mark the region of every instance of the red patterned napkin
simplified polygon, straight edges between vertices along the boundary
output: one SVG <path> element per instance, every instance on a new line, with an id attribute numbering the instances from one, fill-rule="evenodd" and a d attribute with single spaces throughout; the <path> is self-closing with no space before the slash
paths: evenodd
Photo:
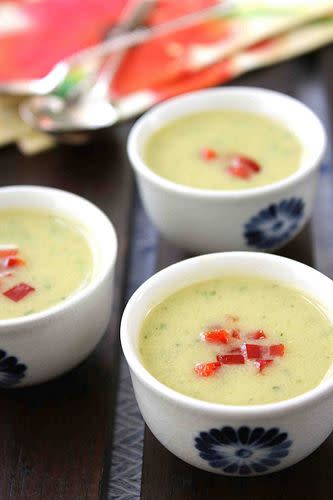
<path id="1" fill-rule="evenodd" d="M 180 93 L 228 81 L 245 71 L 299 54 L 333 40 L 333 0 L 234 0 L 233 5 L 227 16 L 216 15 L 207 21 L 150 41 L 130 49 L 112 85 L 112 96 L 117 100 L 124 117 L 133 116 L 161 100 Z M 45 75 L 60 60 L 105 39 L 120 15 L 127 0 L 26 0 L 0 1 L 0 82 L 7 82 L 13 79 L 39 78 Z M 0 144 L 16 140 L 24 151 L 32 153 L 50 145 L 52 141 L 41 134 L 32 131 L 15 116 L 17 100 L 1 97 L 0 102 L 0 119 L 5 115 L 9 124 L 11 119 L 14 124 L 5 131 L 0 130 Z M 147 21 L 147 26 L 155 26 L 196 11 L 224 3 L 213 0 L 156 0 L 156 4 Z M 75 77 L 65 82 L 67 86 L 75 84 Z M 128 0 L 133 3 L 142 0 Z"/>

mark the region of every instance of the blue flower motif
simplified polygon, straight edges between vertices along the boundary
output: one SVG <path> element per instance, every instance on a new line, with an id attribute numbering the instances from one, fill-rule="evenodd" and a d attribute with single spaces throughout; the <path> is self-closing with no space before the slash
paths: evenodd
<path id="1" fill-rule="evenodd" d="M 0 388 L 6 388 L 12 386 L 18 383 L 25 375 L 27 368 L 25 364 L 19 362 L 18 357 L 8 355 L 6 351 L 0 349 Z"/>
<path id="2" fill-rule="evenodd" d="M 281 245 L 292 237 L 296 232 L 300 222 L 304 214 L 304 201 L 300 198 L 290 198 L 270 205 L 251 218 L 245 225 L 244 235 L 248 245 L 263 250 L 275 248 Z"/>
<path id="3" fill-rule="evenodd" d="M 235 429 L 230 426 L 226 426 L 219 429 L 212 429 L 208 432 L 200 432 L 198 437 L 195 438 L 195 446 L 199 453 L 200 457 L 208 462 L 211 467 L 215 468 L 222 469 L 223 473 L 239 475 L 248 475 L 268 472 L 270 468 L 272 468 L 280 464 L 281 460 L 288 455 L 292 441 L 288 439 L 288 434 L 276 428 L 265 429 L 261 427 L 256 427 L 251 430 L 248 426 L 243 426 Z"/>

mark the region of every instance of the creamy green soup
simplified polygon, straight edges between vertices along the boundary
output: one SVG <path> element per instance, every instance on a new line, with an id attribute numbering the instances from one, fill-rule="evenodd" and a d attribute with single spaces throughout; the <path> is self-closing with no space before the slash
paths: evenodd
<path id="1" fill-rule="evenodd" d="M 28 315 L 46 309 L 59 303 L 89 283 L 92 275 L 93 261 L 91 249 L 83 229 L 75 222 L 53 214 L 18 209 L 0 211 L 0 319 L 13 318 Z"/>
<path id="2" fill-rule="evenodd" d="M 297 137 L 281 123 L 261 114 L 231 110 L 219 110 L 202 112 L 184 116 L 169 123 L 151 135 L 144 147 L 143 156 L 146 163 L 155 173 L 173 182 L 197 188 L 217 190 L 231 190 L 246 189 L 271 184 L 291 175 L 299 168 L 302 154 L 302 146 Z"/>
<path id="3" fill-rule="evenodd" d="M 141 328 L 139 344 L 140 355 L 147 370 L 162 383 L 183 394 L 206 401 L 231 405 L 249 405 L 269 403 L 291 398 L 317 386 L 326 374 L 333 360 L 333 327 L 320 306 L 299 291 L 276 282 L 248 276 L 238 276 L 201 282 L 185 288 L 170 296 L 150 310 Z"/>

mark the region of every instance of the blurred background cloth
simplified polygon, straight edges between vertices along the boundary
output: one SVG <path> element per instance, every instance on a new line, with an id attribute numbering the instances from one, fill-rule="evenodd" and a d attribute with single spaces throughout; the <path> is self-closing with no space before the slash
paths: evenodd
<path id="1" fill-rule="evenodd" d="M 306 52 L 333 41 L 333 0 L 235 0 L 226 16 L 219 15 L 218 10 L 210 19 L 192 26 L 146 42 L 129 50 L 113 82 L 111 91 L 112 97 L 125 116 L 132 117 L 142 112 L 161 100 L 189 91 L 227 82 L 244 72 Z M 34 0 L 0 1 L 0 82 L 22 79 L 33 79 L 45 76 L 57 62 L 84 48 L 95 45 L 106 39 L 111 29 L 117 22 L 125 5 L 142 0 Z M 55 139 L 31 129 L 18 117 L 17 108 L 21 98 L 0 95 L 0 146 L 15 141 L 24 153 L 32 154 L 55 145 Z M 156 26 L 190 13 L 218 5 L 223 5 L 223 1 L 209 0 L 156 0 L 156 4 L 146 21 L 147 26 Z M 68 77 L 61 87 L 64 96 L 83 75 L 74 74 Z"/>

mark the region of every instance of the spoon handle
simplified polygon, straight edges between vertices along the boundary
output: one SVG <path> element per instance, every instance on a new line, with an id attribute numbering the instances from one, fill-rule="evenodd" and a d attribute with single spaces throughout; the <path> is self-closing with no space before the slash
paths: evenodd
<path id="1" fill-rule="evenodd" d="M 0 83 L 0 94 L 17 95 L 45 95 L 54 91 L 64 80 L 73 67 L 90 62 L 102 57 L 125 50 L 155 38 L 169 34 L 175 31 L 189 27 L 205 21 L 218 15 L 228 15 L 232 10 L 234 6 L 234 0 L 226 0 L 222 3 L 199 10 L 153 27 L 138 28 L 130 31 L 119 33 L 104 42 L 83 50 L 57 63 L 54 67 L 48 74 L 41 78 L 37 79 L 13 80 L 9 82 Z"/>
<path id="2" fill-rule="evenodd" d="M 128 49 L 145 42 L 159 37 L 164 36 L 176 31 L 187 28 L 215 17 L 216 16 L 226 16 L 231 13 L 235 5 L 234 0 L 224 0 L 224 2 L 193 12 L 152 27 L 140 27 L 132 31 L 119 34 L 99 44 L 83 50 L 69 57 L 66 61 L 76 64 L 84 63 L 92 59 L 102 57 L 111 53 L 119 51 L 123 49 Z"/>
<path id="3" fill-rule="evenodd" d="M 98 98 L 104 98 L 109 96 L 109 91 L 111 83 L 117 72 L 128 50 L 129 49 L 124 47 L 105 58 L 96 74 L 91 79 L 89 97 Z M 110 40 L 125 33 L 130 32 L 143 24 L 147 16 L 156 3 L 156 0 L 138 0 L 134 6 L 130 5 L 125 7 L 120 22 L 108 33 L 108 40 Z"/>

